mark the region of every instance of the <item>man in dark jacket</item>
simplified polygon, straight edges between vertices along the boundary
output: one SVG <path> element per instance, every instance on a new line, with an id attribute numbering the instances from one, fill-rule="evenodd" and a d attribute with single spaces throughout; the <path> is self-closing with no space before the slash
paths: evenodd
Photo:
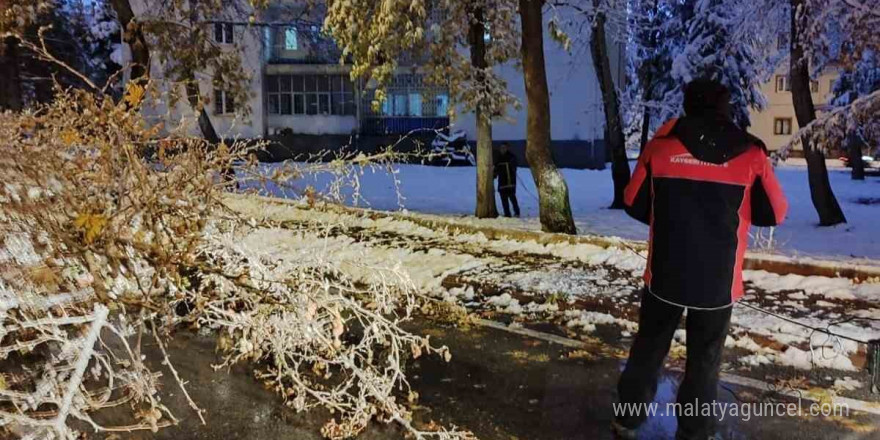
<path id="1" fill-rule="evenodd" d="M 509 203 L 513 205 L 514 213 L 516 217 L 520 217 L 520 210 L 516 196 L 516 190 L 517 182 L 516 173 L 518 164 L 516 156 L 509 150 L 509 146 L 506 142 L 501 144 L 498 155 L 495 161 L 494 175 L 498 180 L 498 190 L 501 200 L 504 214 L 507 218 L 511 216 Z"/>
<path id="2" fill-rule="evenodd" d="M 644 276 L 646 286 L 642 294 L 638 332 L 631 349 L 629 359 L 618 383 L 619 401 L 632 407 L 653 402 L 659 374 L 682 314 L 686 309 L 686 371 L 677 396 L 678 439 L 708 439 L 713 433 L 713 422 L 722 416 L 714 406 L 723 348 L 728 331 L 733 303 L 743 295 L 742 267 L 750 225 L 775 226 L 785 218 L 787 205 L 762 142 L 738 127 L 731 120 L 729 90 L 714 80 L 698 80 L 687 84 L 684 93 L 685 116 L 662 126 L 640 156 L 630 184 L 625 191 L 625 202 L 629 215 L 651 226 L 648 262 Z M 614 429 L 620 437 L 634 438 L 635 430 L 646 418 L 644 412 L 615 414 Z"/>

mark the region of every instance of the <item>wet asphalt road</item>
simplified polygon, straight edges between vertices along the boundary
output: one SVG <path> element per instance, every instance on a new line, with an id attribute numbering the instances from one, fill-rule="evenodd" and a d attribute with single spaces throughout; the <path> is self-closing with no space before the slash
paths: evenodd
<path id="1" fill-rule="evenodd" d="M 413 329 L 431 335 L 433 342 L 450 346 L 454 360 L 448 364 L 437 358 L 420 358 L 409 367 L 412 386 L 421 396 L 414 413 L 417 423 L 436 421 L 446 426 L 454 425 L 472 430 L 481 439 L 613 439 L 609 430 L 617 376 L 623 361 L 615 357 L 599 356 L 593 359 L 570 355 L 570 349 L 497 330 L 482 328 L 463 330 L 430 326 Z M 238 366 L 230 373 L 224 370 L 216 372 L 209 366 L 218 360 L 212 339 L 183 332 L 168 347 L 180 375 L 189 382 L 189 393 L 206 412 L 207 426 L 201 425 L 168 374 L 164 377 L 163 402 L 182 420 L 179 425 L 155 433 L 143 432 L 114 437 L 98 435 L 89 438 L 141 439 L 318 440 L 327 414 L 319 411 L 299 415 L 283 406 L 280 399 L 255 380 L 247 366 Z M 752 417 L 750 421 L 728 418 L 718 429 L 723 439 L 880 439 L 880 417 L 853 414 L 845 418 L 777 417 Z M 675 417 L 656 416 L 650 419 L 640 432 L 640 439 L 672 439 L 675 431 Z M 402 431 L 392 425 L 373 424 L 360 438 L 370 440 L 403 439 Z M 679 378 L 677 373 L 665 373 L 655 401 L 664 403 L 673 400 Z M 729 390 L 719 390 L 720 398 L 727 402 L 735 402 L 734 392 L 742 397 L 760 395 L 760 390 L 745 390 L 725 385 Z M 106 421 L 122 422 L 109 414 L 104 416 Z"/>

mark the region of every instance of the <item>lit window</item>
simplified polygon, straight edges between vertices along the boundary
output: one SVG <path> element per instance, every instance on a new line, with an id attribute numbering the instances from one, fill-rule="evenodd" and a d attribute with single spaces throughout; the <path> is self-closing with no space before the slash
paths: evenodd
<path id="1" fill-rule="evenodd" d="M 409 115 L 419 117 L 423 116 L 422 99 L 422 95 L 419 93 L 409 93 Z"/>
<path id="2" fill-rule="evenodd" d="M 295 27 L 289 27 L 285 29 L 284 38 L 284 44 L 285 50 L 292 51 L 298 50 L 298 40 L 297 31 Z"/>
<path id="3" fill-rule="evenodd" d="M 436 102 L 435 100 L 436 106 L 436 115 L 442 117 L 447 115 L 448 111 L 448 105 L 449 101 L 448 96 L 444 94 L 436 95 Z"/>

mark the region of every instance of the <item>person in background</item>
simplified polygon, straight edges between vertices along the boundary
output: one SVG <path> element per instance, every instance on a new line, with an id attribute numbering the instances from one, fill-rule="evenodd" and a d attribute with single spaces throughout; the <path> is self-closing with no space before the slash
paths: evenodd
<path id="1" fill-rule="evenodd" d="M 497 187 L 501 200 L 505 217 L 511 217 L 510 204 L 512 204 L 515 217 L 520 217 L 520 210 L 516 196 L 517 179 L 516 174 L 518 163 L 516 156 L 510 150 L 508 142 L 505 142 L 500 145 L 498 154 L 495 160 L 494 171 L 495 177 L 498 181 Z"/>
<path id="2" fill-rule="evenodd" d="M 650 244 L 639 316 L 639 328 L 618 385 L 621 407 L 645 406 L 653 401 L 657 389 L 658 377 L 681 317 L 686 309 L 686 370 L 678 392 L 677 403 L 681 404 L 676 439 L 710 439 L 714 434 L 714 422 L 723 415 L 703 412 L 716 400 L 720 367 L 733 304 L 743 296 L 742 269 L 750 225 L 773 226 L 782 223 L 787 211 L 787 203 L 773 169 L 763 142 L 735 125 L 730 116 L 730 91 L 717 81 L 702 79 L 686 84 L 684 91 L 685 116 L 662 126 L 640 156 L 630 184 L 625 191 L 625 203 L 628 214 L 650 226 Z M 644 412 L 616 415 L 611 427 L 619 438 L 635 438 L 638 426 L 645 420 Z"/>

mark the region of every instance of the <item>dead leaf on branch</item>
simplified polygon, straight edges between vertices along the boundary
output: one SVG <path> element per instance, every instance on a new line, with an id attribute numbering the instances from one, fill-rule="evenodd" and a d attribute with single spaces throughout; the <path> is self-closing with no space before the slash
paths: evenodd
<path id="1" fill-rule="evenodd" d="M 103 215 L 84 213 L 78 216 L 74 221 L 74 226 L 81 232 L 85 244 L 92 244 L 100 235 L 107 223 L 107 219 Z"/>

